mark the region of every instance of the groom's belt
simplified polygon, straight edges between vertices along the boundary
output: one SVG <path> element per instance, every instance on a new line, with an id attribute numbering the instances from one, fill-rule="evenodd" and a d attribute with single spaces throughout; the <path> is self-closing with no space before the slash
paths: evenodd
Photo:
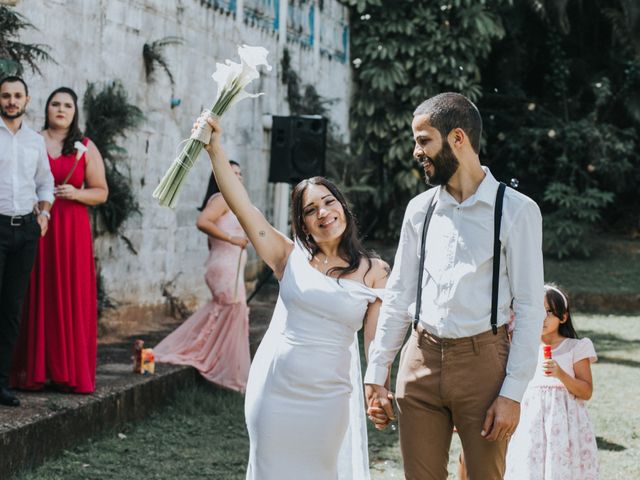
<path id="1" fill-rule="evenodd" d="M 22 215 L 16 215 L 12 216 L 0 214 L 0 225 L 7 225 L 16 227 L 31 223 L 36 220 L 36 215 L 32 212 Z"/>
<path id="2" fill-rule="evenodd" d="M 461 345 L 475 345 L 481 342 L 494 343 L 499 336 L 493 334 L 492 330 L 488 330 L 482 333 L 473 336 L 454 338 L 442 338 L 429 332 L 420 325 L 418 325 L 414 333 L 418 336 L 418 345 L 421 346 L 428 344 L 436 345 L 446 347 Z M 508 335 L 508 327 L 506 324 L 498 328 L 498 332 L 504 332 L 504 335 Z"/>

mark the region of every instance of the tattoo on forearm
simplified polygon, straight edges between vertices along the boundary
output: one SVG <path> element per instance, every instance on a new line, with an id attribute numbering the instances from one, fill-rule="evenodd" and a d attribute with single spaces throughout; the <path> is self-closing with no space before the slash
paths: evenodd
<path id="1" fill-rule="evenodd" d="M 264 230 L 262 230 L 258 232 L 259 236 L 261 237 L 265 237 L 266 233 Z"/>

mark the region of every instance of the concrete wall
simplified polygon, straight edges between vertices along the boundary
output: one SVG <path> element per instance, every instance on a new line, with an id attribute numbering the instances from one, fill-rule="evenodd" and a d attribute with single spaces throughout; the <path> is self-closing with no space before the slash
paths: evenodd
<path id="1" fill-rule="evenodd" d="M 24 74 L 33 94 L 27 120 L 36 127 L 42 126 L 44 103 L 51 90 L 62 85 L 71 86 L 82 98 L 88 82 L 120 80 L 129 93 L 130 102 L 141 108 L 147 119 L 120 144 L 128 151 L 132 181 L 142 212 L 128 219 L 123 232 L 139 253 L 133 255 L 121 238 L 103 236 L 94 240 L 97 255 L 108 294 L 122 305 L 162 305 L 161 285 L 180 274 L 175 284 L 175 294 L 192 306 L 202 301 L 208 293 L 202 279 L 207 241 L 194 225 L 210 172 L 206 157 L 202 156 L 192 171 L 175 210 L 159 207 L 151 194 L 178 151 L 177 146 L 189 133 L 191 125 L 202 108 L 210 106 L 215 94 L 215 85 L 210 77 L 216 61 L 237 60 L 236 46 L 243 43 L 264 46 L 271 52 L 269 58 L 274 67 L 249 89 L 266 92 L 260 99 L 239 102 L 226 116 L 224 122 L 224 142 L 230 157 L 241 163 L 247 187 L 254 202 L 272 219 L 273 187 L 268 185 L 269 135 L 263 128 L 263 114 L 287 115 L 286 86 L 280 82 L 280 60 L 286 47 L 304 83 L 313 84 L 322 96 L 339 100 L 332 105 L 331 120 L 346 136 L 350 91 L 347 12 L 336 0 L 323 0 L 321 11 L 318 0 L 64 0 L 19 0 L 16 7 L 38 30 L 25 31 L 20 41 L 47 44 L 57 64 L 41 64 L 43 75 Z M 152 84 L 145 77 L 142 53 L 143 45 L 167 36 L 178 36 L 185 40 L 183 45 L 170 45 L 164 50 L 176 83 L 174 96 L 182 100 L 177 108 L 170 108 L 172 92 L 167 76 L 159 69 Z"/>

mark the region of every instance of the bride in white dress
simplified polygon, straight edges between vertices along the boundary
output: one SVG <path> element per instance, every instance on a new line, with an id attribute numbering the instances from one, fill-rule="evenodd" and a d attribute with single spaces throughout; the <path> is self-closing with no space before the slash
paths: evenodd
<path id="1" fill-rule="evenodd" d="M 220 190 L 228 204 L 239 220 L 257 253 L 273 271 L 280 283 L 280 293 L 271 323 L 252 363 L 246 392 L 245 412 L 250 441 L 250 453 L 247 480 L 334 480 L 339 479 L 367 480 L 369 473 L 364 406 L 356 332 L 364 325 L 365 352 L 374 337 L 382 290 L 385 286 L 389 268 L 386 263 L 365 251 L 357 235 L 356 224 L 343 196 L 332 183 L 319 176 L 297 184 L 292 194 L 292 225 L 295 242 L 273 228 L 252 204 L 246 191 L 231 169 L 220 142 L 221 131 L 218 120 L 207 119 L 213 131 L 210 143 L 206 146 Z"/>

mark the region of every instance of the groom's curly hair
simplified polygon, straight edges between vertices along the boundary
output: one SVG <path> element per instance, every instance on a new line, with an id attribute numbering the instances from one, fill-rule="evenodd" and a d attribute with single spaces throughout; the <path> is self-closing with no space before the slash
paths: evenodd
<path id="1" fill-rule="evenodd" d="M 446 92 L 434 96 L 421 103 L 414 111 L 413 116 L 427 115 L 429 124 L 439 132 L 443 139 L 446 139 L 449 134 L 453 129 L 458 128 L 462 129 L 466 134 L 475 153 L 479 153 L 480 149 L 480 143 L 482 132 L 482 119 L 479 111 L 475 104 L 466 97 L 461 94 L 452 92 Z"/>

